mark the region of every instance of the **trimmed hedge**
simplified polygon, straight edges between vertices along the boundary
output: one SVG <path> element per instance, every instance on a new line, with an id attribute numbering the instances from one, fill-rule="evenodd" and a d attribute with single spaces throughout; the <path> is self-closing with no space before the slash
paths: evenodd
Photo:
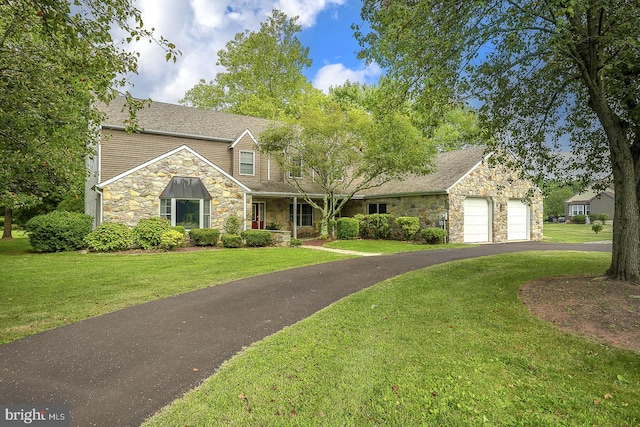
<path id="1" fill-rule="evenodd" d="M 31 219 L 25 224 L 25 228 L 29 235 L 29 241 L 34 250 L 40 252 L 56 252 L 78 250 L 86 247 L 85 237 L 92 231 L 93 218 L 88 215 L 74 212 L 58 211 L 51 212 L 51 213 L 37 216 Z"/>
<path id="2" fill-rule="evenodd" d="M 138 224 L 132 229 L 132 241 L 134 246 L 144 249 L 151 249 L 158 248 L 161 243 L 161 237 L 163 233 L 171 229 L 170 223 L 167 219 L 158 217 L 150 218 L 141 219 Z"/>
<path id="3" fill-rule="evenodd" d="M 238 248 L 242 246 L 242 237 L 239 235 L 225 233 L 227 234 L 222 234 L 221 237 L 222 246 L 226 248 Z"/>
<path id="4" fill-rule="evenodd" d="M 185 234 L 175 229 L 171 229 L 162 233 L 159 247 L 166 250 L 174 250 L 185 245 Z"/>
<path id="5" fill-rule="evenodd" d="M 272 243 L 271 232 L 264 230 L 256 230 L 252 229 L 250 230 L 246 230 L 241 233 L 241 236 L 244 240 L 246 245 L 252 247 L 263 247 L 270 246 Z"/>
<path id="6" fill-rule="evenodd" d="M 357 219 L 344 217 L 345 218 L 339 218 L 336 222 L 337 234 L 337 238 L 343 240 L 348 240 L 357 238 L 359 234 L 359 227 L 360 223 Z"/>
<path id="7" fill-rule="evenodd" d="M 243 223 L 242 218 L 235 216 L 231 216 L 226 219 L 224 226 L 224 230 L 227 234 L 236 235 L 240 235 Z"/>
<path id="8" fill-rule="evenodd" d="M 85 237 L 85 241 L 89 248 L 96 251 L 115 251 L 126 250 L 130 248 L 132 243 L 131 236 L 131 229 L 123 223 L 106 222 L 101 224 L 93 231 Z"/>
<path id="9" fill-rule="evenodd" d="M 395 219 L 396 225 L 399 229 L 402 239 L 406 241 L 413 240 L 417 234 L 420 230 L 420 222 L 418 217 L 399 217 Z"/>
<path id="10" fill-rule="evenodd" d="M 193 245 L 200 246 L 216 246 L 218 242 L 220 234 L 220 231 L 216 229 L 201 229 L 191 229 L 189 232 L 190 239 Z"/>
<path id="11" fill-rule="evenodd" d="M 439 228 L 432 227 L 426 228 L 421 230 L 422 237 L 425 239 L 426 243 L 431 244 L 444 244 L 447 234 L 446 230 Z"/>
<path id="12" fill-rule="evenodd" d="M 586 224 L 586 215 L 574 215 L 572 218 L 572 222 L 573 222 L 577 224 Z"/>

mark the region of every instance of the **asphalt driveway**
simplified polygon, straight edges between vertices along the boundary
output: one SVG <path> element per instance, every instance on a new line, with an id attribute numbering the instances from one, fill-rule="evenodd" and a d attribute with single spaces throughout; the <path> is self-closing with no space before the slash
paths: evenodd
<path id="1" fill-rule="evenodd" d="M 360 258 L 293 269 L 245 279 L 136 306 L 53 330 L 0 346 L 0 404 L 67 404 L 71 409 L 71 426 L 138 426 L 146 418 L 214 373 L 219 366 L 244 347 L 304 318 L 348 295 L 402 273 L 449 261 L 502 253 L 532 250 L 562 250 L 611 251 L 611 244 L 583 244 L 575 245 L 524 242 L 518 243 L 484 245 L 459 249 L 416 252 Z"/>

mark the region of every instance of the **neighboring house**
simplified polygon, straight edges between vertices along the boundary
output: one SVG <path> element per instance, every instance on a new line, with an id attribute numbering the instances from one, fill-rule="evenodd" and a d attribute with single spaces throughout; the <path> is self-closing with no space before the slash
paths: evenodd
<path id="1" fill-rule="evenodd" d="M 126 134 L 124 124 L 129 114 L 122 110 L 123 99 L 118 98 L 105 108 L 107 118 L 101 126 L 102 140 L 96 149 L 97 155 L 89 161 L 91 173 L 85 190 L 85 211 L 96 219 L 96 223 L 112 221 L 135 226 L 140 219 L 160 216 L 186 228 L 222 228 L 228 216 L 238 216 L 245 219 L 245 228 L 265 228 L 271 224 L 277 224 L 297 237 L 316 236 L 320 216 L 286 180 L 285 175 L 296 171 L 280 171 L 274 162 L 258 150 L 258 136 L 272 123 L 267 120 L 156 102 L 138 113 L 140 133 Z M 538 240 L 542 238 L 542 196 L 531 182 L 519 179 L 514 172 L 488 165 L 483 147 L 441 154 L 436 159 L 437 171 L 425 177 L 410 177 L 400 182 L 396 181 L 356 194 L 343 210 L 342 216 L 351 216 L 358 213 L 392 213 L 398 216 L 418 216 L 423 226 L 443 226 L 448 229 L 451 242 L 502 242 L 512 240 Z M 305 191 L 320 202 L 323 195 L 309 177 L 304 185 Z"/>
<path id="2" fill-rule="evenodd" d="M 613 220 L 615 208 L 615 191 L 613 187 L 609 187 L 603 191 L 594 190 L 591 186 L 581 193 L 577 193 L 565 201 L 565 211 L 566 219 L 570 220 L 576 215 L 607 214 L 609 219 Z"/>

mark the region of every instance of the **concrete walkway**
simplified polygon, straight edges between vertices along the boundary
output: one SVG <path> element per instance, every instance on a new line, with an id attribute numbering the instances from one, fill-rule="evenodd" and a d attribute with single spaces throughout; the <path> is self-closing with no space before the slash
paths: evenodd
<path id="1" fill-rule="evenodd" d="M 381 256 L 371 256 L 293 269 L 236 281 L 136 306 L 53 330 L 0 346 L 0 404 L 67 404 L 71 408 L 71 426 L 138 426 L 144 419 L 197 385 L 216 371 L 221 364 L 246 346 L 304 318 L 348 295 L 387 279 L 413 270 L 449 261 L 502 253 L 532 250 L 562 250 L 611 251 L 611 245 L 562 245 L 527 242 L 478 246 L 459 249 L 413 252 Z"/>

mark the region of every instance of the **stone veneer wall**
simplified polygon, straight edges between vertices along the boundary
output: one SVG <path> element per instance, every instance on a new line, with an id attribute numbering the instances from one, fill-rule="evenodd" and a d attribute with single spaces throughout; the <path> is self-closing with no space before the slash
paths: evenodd
<path id="1" fill-rule="evenodd" d="M 452 243 L 462 243 L 464 239 L 464 198 L 469 197 L 485 197 L 490 200 L 492 211 L 492 242 L 507 242 L 507 208 L 509 200 L 517 199 L 527 200 L 530 206 L 530 240 L 541 240 L 543 235 L 543 199 L 540 192 L 532 182 L 518 178 L 517 173 L 500 166 L 490 167 L 484 162 L 458 183 L 449 193 L 449 238 Z"/>
<path id="2" fill-rule="evenodd" d="M 123 177 L 103 188 L 103 222 L 121 222 L 133 227 L 137 224 L 140 219 L 159 216 L 160 195 L 174 176 L 189 177 L 199 177 L 211 195 L 211 228 L 222 230 L 226 219 L 231 216 L 244 217 L 243 190 L 237 184 L 201 159 L 187 151 L 183 150 L 169 157 L 160 160 Z M 251 196 L 247 195 L 247 213 L 250 214 L 251 202 Z M 252 226 L 247 220 L 248 228 Z"/>
<path id="3" fill-rule="evenodd" d="M 397 216 L 411 216 L 419 218 L 421 227 L 440 227 L 439 222 L 441 215 L 447 212 L 448 206 L 448 196 L 445 194 L 436 194 L 434 195 L 420 195 L 397 197 L 390 197 L 365 200 L 353 200 L 347 203 L 343 211 L 343 216 L 352 217 L 357 214 L 367 214 L 367 204 L 372 203 L 387 204 L 387 213 Z"/>

